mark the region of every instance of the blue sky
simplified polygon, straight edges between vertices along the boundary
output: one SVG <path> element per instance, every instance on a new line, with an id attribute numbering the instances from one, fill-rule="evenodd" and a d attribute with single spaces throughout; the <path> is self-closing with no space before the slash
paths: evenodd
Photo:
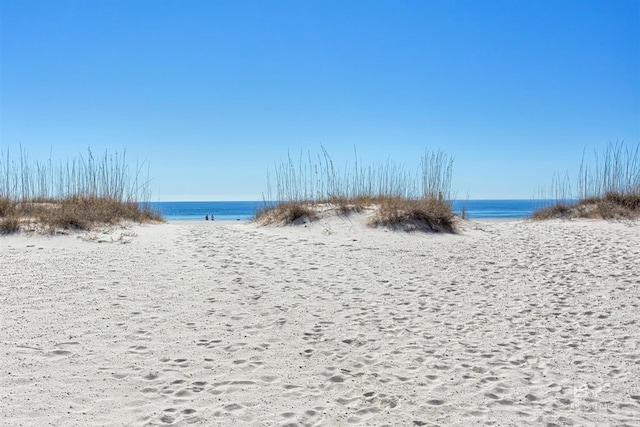
<path id="1" fill-rule="evenodd" d="M 444 151 L 455 158 L 453 188 L 460 198 L 529 198 L 550 182 L 554 171 L 576 173 L 584 149 L 600 151 L 610 142 L 640 143 L 640 0 L 588 1 L 543 0 L 431 1 L 329 0 L 263 1 L 123 0 L 65 1 L 0 0 L 1 55 L 0 98 L 0 150 L 17 150 L 20 143 L 32 159 L 65 159 L 92 151 L 126 151 L 130 161 L 149 161 L 153 200 L 259 200 L 266 189 L 267 169 L 293 153 L 325 147 L 337 164 L 353 160 L 354 146 L 363 162 L 384 162 L 388 159 L 415 169 L 425 148 Z"/>

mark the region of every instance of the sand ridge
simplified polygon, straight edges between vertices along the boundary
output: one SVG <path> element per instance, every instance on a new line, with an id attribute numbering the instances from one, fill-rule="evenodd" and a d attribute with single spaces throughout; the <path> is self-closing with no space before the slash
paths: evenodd
<path id="1" fill-rule="evenodd" d="M 458 235 L 408 234 L 363 227 L 363 216 L 330 217 L 294 227 L 263 227 L 241 222 L 183 222 L 141 227 L 100 239 L 13 237 L 0 239 L 1 363 L 1 419 L 5 425 L 483 425 L 636 425 L 640 423 L 640 227 L 639 223 L 574 221 L 488 223 L 465 221 Z"/>

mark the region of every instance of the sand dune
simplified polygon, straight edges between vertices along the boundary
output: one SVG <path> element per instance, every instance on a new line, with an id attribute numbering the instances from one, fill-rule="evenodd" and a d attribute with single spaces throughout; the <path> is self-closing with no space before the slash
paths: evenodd
<path id="1" fill-rule="evenodd" d="M 406 234 L 363 227 L 363 217 L 331 218 L 295 227 L 259 227 L 251 223 L 186 222 L 113 230 L 105 234 L 48 238 L 19 236 L 0 238 L 0 366 L 0 423 L 15 426 L 234 425 L 416 425 L 640 425 L 640 223 L 582 221 L 533 223 L 524 221 L 498 223 L 464 222 L 458 235 Z"/>

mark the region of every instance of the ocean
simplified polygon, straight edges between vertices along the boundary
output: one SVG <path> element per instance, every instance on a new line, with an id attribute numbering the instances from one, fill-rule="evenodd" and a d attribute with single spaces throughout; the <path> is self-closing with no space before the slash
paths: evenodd
<path id="1" fill-rule="evenodd" d="M 213 216 L 215 220 L 228 221 L 248 221 L 255 215 L 256 210 L 264 206 L 264 201 L 215 201 L 213 202 L 150 202 L 151 209 L 161 214 L 166 220 L 173 221 L 205 220 L 205 216 Z M 456 214 L 460 215 L 463 208 L 465 208 L 467 218 L 472 219 L 494 218 L 511 219 L 526 218 L 530 216 L 533 210 L 552 204 L 555 201 L 547 200 L 461 200 L 453 202 L 453 209 Z"/>

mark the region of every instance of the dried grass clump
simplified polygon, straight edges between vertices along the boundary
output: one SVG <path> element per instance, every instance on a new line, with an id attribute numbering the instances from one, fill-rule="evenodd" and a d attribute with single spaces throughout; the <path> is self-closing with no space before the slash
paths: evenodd
<path id="1" fill-rule="evenodd" d="M 635 219 L 640 217 L 640 193 L 636 194 L 625 194 L 614 192 L 608 192 L 601 198 L 593 197 L 579 200 L 573 207 L 572 215 L 575 217 L 601 219 Z"/>
<path id="2" fill-rule="evenodd" d="M 377 212 L 373 216 L 368 225 L 375 227 L 382 226 L 397 230 L 410 231 L 451 232 L 455 232 L 455 215 L 452 213 L 450 205 L 445 201 L 438 199 L 417 199 L 389 198 L 382 201 Z"/>
<path id="3" fill-rule="evenodd" d="M 161 217 L 147 209 L 141 208 L 137 202 L 123 202 L 116 200 L 104 198 L 79 196 L 66 199 L 48 206 L 44 204 L 36 213 L 37 222 L 45 226 L 48 230 L 53 231 L 58 229 L 69 230 L 90 230 L 98 226 L 119 224 L 125 222 L 133 222 L 142 223 L 156 221 L 162 221 Z"/>
<path id="4" fill-rule="evenodd" d="M 127 222 L 143 223 L 163 220 L 160 216 L 149 209 L 134 202 L 121 202 L 117 200 L 95 197 L 84 197 L 79 196 L 58 200 L 13 203 L 11 209 L 4 211 L 0 218 L 0 231 L 4 234 L 16 233 L 22 229 L 43 231 L 51 233 L 72 230 L 91 230 L 102 225 L 115 225 Z"/>
<path id="5" fill-rule="evenodd" d="M 360 195 L 349 198 L 345 197 L 334 197 L 322 203 L 327 205 L 341 215 L 349 215 L 353 213 L 361 213 L 367 209 L 380 204 L 382 199 L 381 197 L 375 197 L 363 195 Z"/>
<path id="6" fill-rule="evenodd" d="M 14 212 L 15 208 L 15 203 L 7 197 L 0 197 L 0 234 L 4 235 L 16 233 L 20 230 L 20 223 L 19 218 L 17 218 Z"/>
<path id="7" fill-rule="evenodd" d="M 264 225 L 275 224 L 290 225 L 299 223 L 312 221 L 317 218 L 317 212 L 313 209 L 311 205 L 301 202 L 289 202 L 266 207 L 257 211 L 254 220 Z"/>
<path id="8" fill-rule="evenodd" d="M 625 194 L 613 192 L 606 192 L 603 198 L 603 202 L 618 207 L 618 208 L 638 213 L 640 212 L 640 190 L 636 193 L 629 193 Z"/>
<path id="9" fill-rule="evenodd" d="M 625 195 L 614 193 L 607 193 L 604 197 L 600 198 L 591 197 L 586 199 L 582 199 L 572 204 L 557 204 L 534 212 L 531 217 L 534 220 L 561 219 L 574 219 L 578 218 L 595 219 L 635 219 L 640 218 L 640 196 L 636 195 Z"/>
<path id="10" fill-rule="evenodd" d="M 0 219 L 0 234 L 6 235 L 9 234 L 13 234 L 19 232 L 21 224 L 19 219 L 15 217 L 5 217 Z"/>
<path id="11" fill-rule="evenodd" d="M 540 209 L 533 212 L 530 219 L 537 220 L 543 220 L 563 218 L 567 217 L 571 211 L 572 207 L 570 205 L 563 203 L 557 203 L 557 204 Z"/>
<path id="12" fill-rule="evenodd" d="M 9 215 L 9 213 L 13 211 L 13 207 L 14 203 L 12 200 L 7 197 L 0 197 L 0 217 L 3 217 Z"/>

